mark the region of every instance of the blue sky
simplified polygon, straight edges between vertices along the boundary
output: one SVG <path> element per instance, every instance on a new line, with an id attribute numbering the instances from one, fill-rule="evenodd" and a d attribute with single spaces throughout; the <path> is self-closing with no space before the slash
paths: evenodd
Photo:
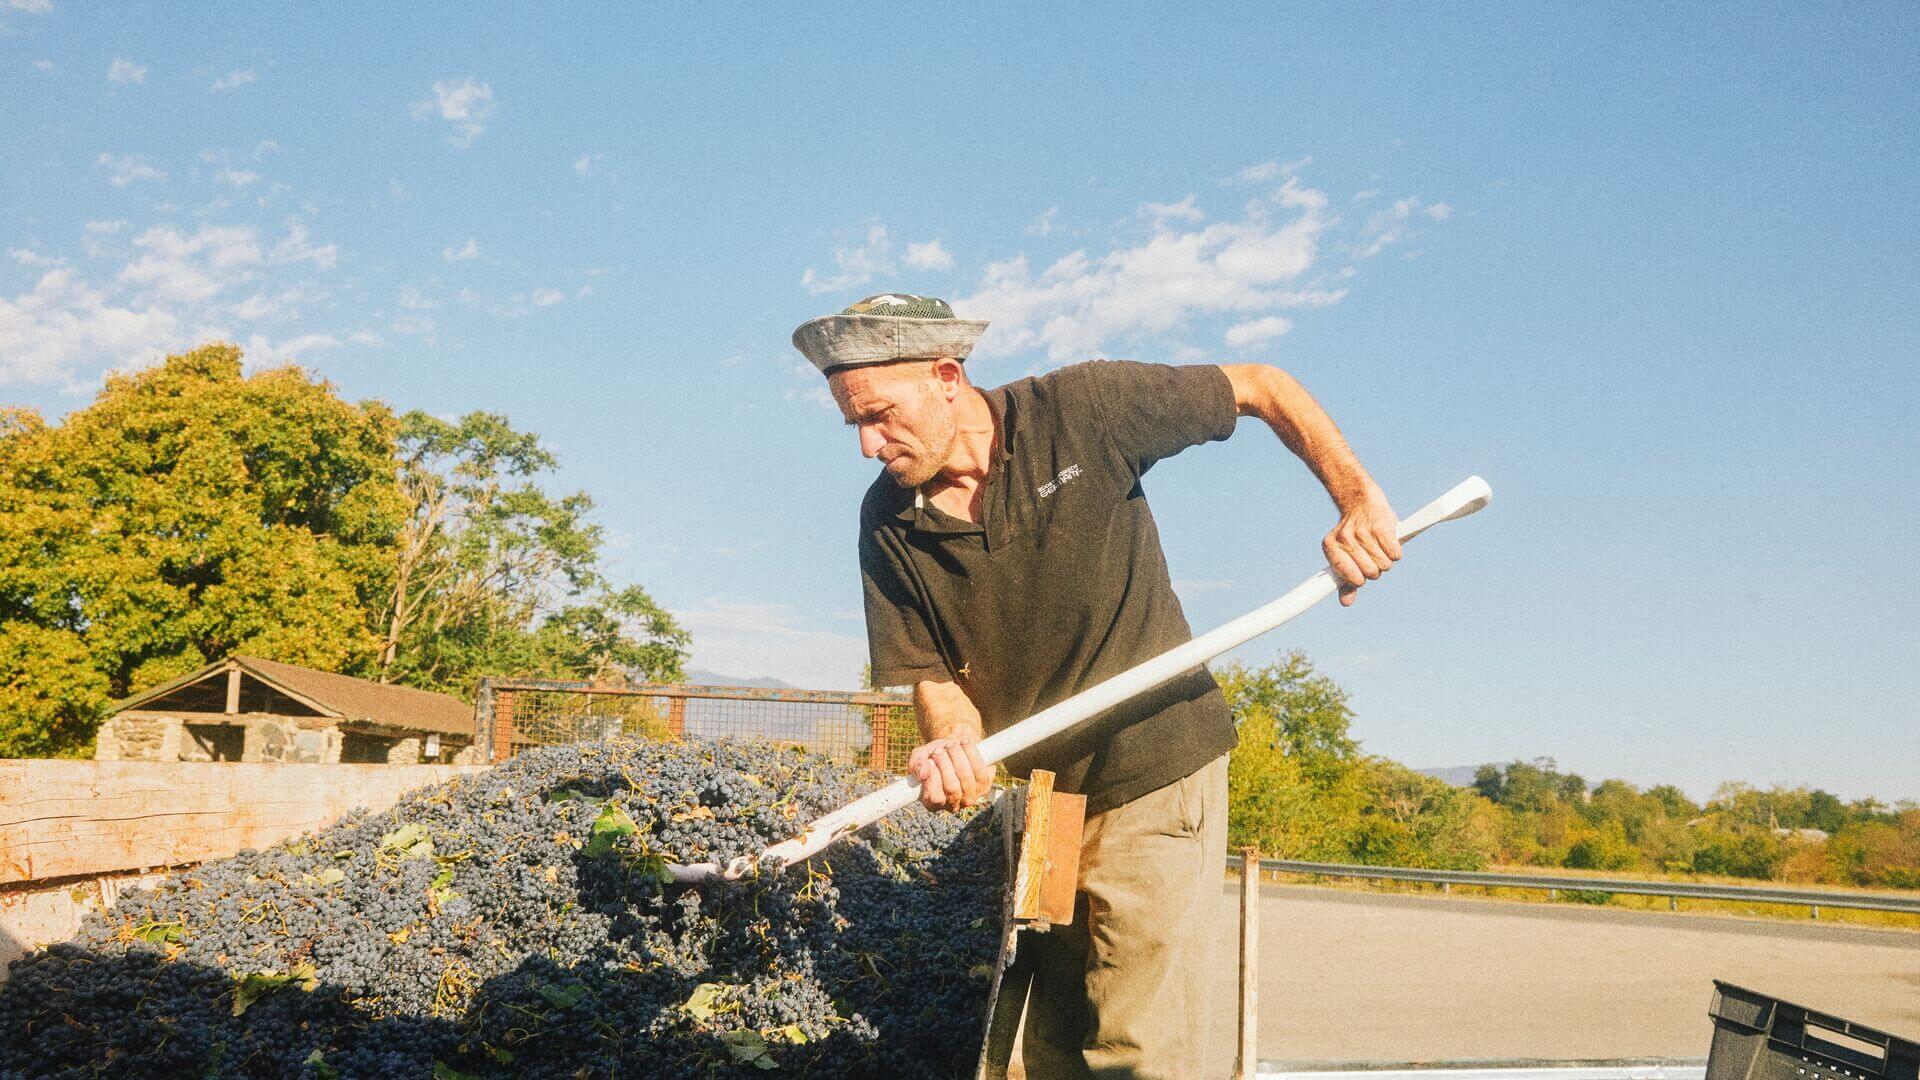
<path id="1" fill-rule="evenodd" d="M 101 7 L 64 0 L 0 1 L 0 399 L 60 415 L 89 401 L 103 374 L 215 337 L 241 342 L 257 364 L 297 359 L 352 395 L 448 414 L 491 409 L 540 434 L 565 464 L 556 483 L 596 497 L 617 577 L 646 585 L 693 629 L 698 667 L 817 686 L 849 686 L 865 654 L 852 540 L 858 497 L 873 474 L 787 339 L 793 325 L 879 290 L 931 292 L 994 324 L 969 368 L 988 385 L 1087 357 L 1280 363 L 1319 395 L 1403 514 L 1476 471 L 1497 493 L 1490 513 L 1430 535 L 1352 610 L 1320 609 L 1236 654 L 1255 663 L 1298 645 L 1351 690 L 1365 746 L 1421 767 L 1547 755 L 1590 776 L 1679 783 L 1700 796 L 1724 780 L 1816 784 L 1849 796 L 1920 797 L 1920 588 L 1904 549 L 1920 529 L 1915 359 L 1920 332 L 1920 9 L 1900 4 L 1760 6 L 1737 16 L 1665 8 L 1112 5 L 642 11 L 298 6 Z M 1251 421 L 1235 437 L 1156 467 L 1148 486 L 1189 619 L 1203 629 L 1264 601 L 1310 573 L 1332 511 L 1306 472 Z"/>

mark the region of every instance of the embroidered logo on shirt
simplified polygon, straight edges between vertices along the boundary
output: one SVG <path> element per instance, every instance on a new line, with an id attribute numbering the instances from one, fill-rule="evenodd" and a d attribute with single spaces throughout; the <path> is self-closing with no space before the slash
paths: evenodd
<path id="1" fill-rule="evenodd" d="M 1036 489 L 1040 498 L 1044 499 L 1054 493 L 1062 485 L 1080 476 L 1083 471 L 1078 464 L 1067 467 L 1059 472 L 1055 479 L 1041 485 Z"/>

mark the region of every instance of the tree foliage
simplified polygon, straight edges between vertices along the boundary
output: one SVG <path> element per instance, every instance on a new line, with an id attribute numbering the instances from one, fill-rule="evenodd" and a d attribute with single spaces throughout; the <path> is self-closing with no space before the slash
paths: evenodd
<path id="1" fill-rule="evenodd" d="M 398 418 L 381 402 L 350 403 L 296 366 L 245 373 L 237 347 L 212 345 L 168 358 L 160 367 L 112 377 L 92 404 L 51 425 L 32 410 L 0 410 L 0 755 L 83 753 L 111 701 L 238 651 L 354 676 L 382 676 L 467 695 L 479 673 L 578 678 L 675 675 L 688 638 L 642 589 L 610 585 L 596 568 L 602 540 L 584 493 L 551 499 L 530 478 L 554 465 L 532 436 L 514 432 L 503 418 L 478 413 L 451 424 L 413 413 Z"/>
<path id="2" fill-rule="evenodd" d="M 1235 846 L 1252 845 L 1269 855 L 1288 858 L 1471 869 L 1485 863 L 1478 837 L 1490 827 L 1468 793 L 1387 760 L 1363 755 L 1349 732 L 1352 716 L 1345 692 L 1296 651 L 1265 667 L 1227 664 L 1216 674 L 1239 728 L 1239 744 L 1229 761 L 1230 840 Z"/>
<path id="3" fill-rule="evenodd" d="M 364 673 L 373 655 L 365 610 L 383 594 L 400 506 L 392 481 L 393 416 L 377 403 L 352 405 L 293 367 L 242 376 L 239 350 L 220 344 L 171 358 L 161 367 L 109 378 L 97 401 L 56 426 L 20 411 L 0 431 L 0 629 L 11 640 L 0 676 L 14 690 L 0 708 L 0 746 L 8 752 L 71 752 L 82 746 L 110 700 L 239 650 L 329 670 Z M 34 695 L 19 688 L 50 685 L 58 677 L 72 685 Z"/>
<path id="4" fill-rule="evenodd" d="M 592 501 L 581 491 L 556 498 L 544 492 L 535 479 L 557 464 L 534 436 L 515 431 L 504 417 L 476 411 L 454 422 L 412 411 L 400 422 L 398 484 L 408 510 L 396 550 L 394 581 L 383 612 L 382 679 L 463 692 L 482 674 L 556 678 L 666 680 L 680 678 L 688 637 L 641 587 L 616 588 L 597 569 L 604 534 L 589 518 Z"/>
<path id="5" fill-rule="evenodd" d="M 1260 669 L 1229 663 L 1215 673 L 1240 731 L 1229 769 L 1231 843 L 1255 846 L 1269 856 L 1317 861 L 1465 869 L 1504 864 L 1614 872 L 1722 876 L 1906 888 L 1920 887 L 1920 809 L 1910 804 L 1891 810 L 1870 799 L 1849 803 L 1818 789 L 1725 785 L 1703 807 L 1669 784 L 1643 789 L 1618 778 L 1595 785 L 1546 758 L 1482 766 L 1470 787 L 1456 788 L 1386 759 L 1364 754 L 1350 733 L 1352 715 L 1345 692 L 1296 651 Z"/>

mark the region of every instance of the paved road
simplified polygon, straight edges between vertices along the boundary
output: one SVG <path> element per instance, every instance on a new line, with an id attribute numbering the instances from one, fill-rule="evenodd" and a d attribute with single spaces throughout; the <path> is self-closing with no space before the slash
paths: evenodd
<path id="1" fill-rule="evenodd" d="M 1716 977 L 1911 1038 L 1920 1038 L 1920 933 L 1491 901 L 1344 892 L 1300 886 L 1265 886 L 1262 901 L 1259 1051 L 1262 1062 L 1414 1061 L 1525 1059 L 1705 1058 L 1712 1031 L 1706 1012 Z M 1221 899 L 1227 931 L 1220 940 L 1215 1037 L 1233 1045 L 1237 970 L 1238 884 Z"/>

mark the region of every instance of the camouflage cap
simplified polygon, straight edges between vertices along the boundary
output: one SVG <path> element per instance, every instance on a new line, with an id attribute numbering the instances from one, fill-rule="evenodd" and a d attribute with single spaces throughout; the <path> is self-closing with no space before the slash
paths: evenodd
<path id="1" fill-rule="evenodd" d="M 947 357 L 965 360 L 988 322 L 957 319 L 945 299 L 907 294 L 889 293 L 868 297 L 837 314 L 809 320 L 794 331 L 792 344 L 825 375 L 846 367 L 889 363 L 902 360 Z"/>

